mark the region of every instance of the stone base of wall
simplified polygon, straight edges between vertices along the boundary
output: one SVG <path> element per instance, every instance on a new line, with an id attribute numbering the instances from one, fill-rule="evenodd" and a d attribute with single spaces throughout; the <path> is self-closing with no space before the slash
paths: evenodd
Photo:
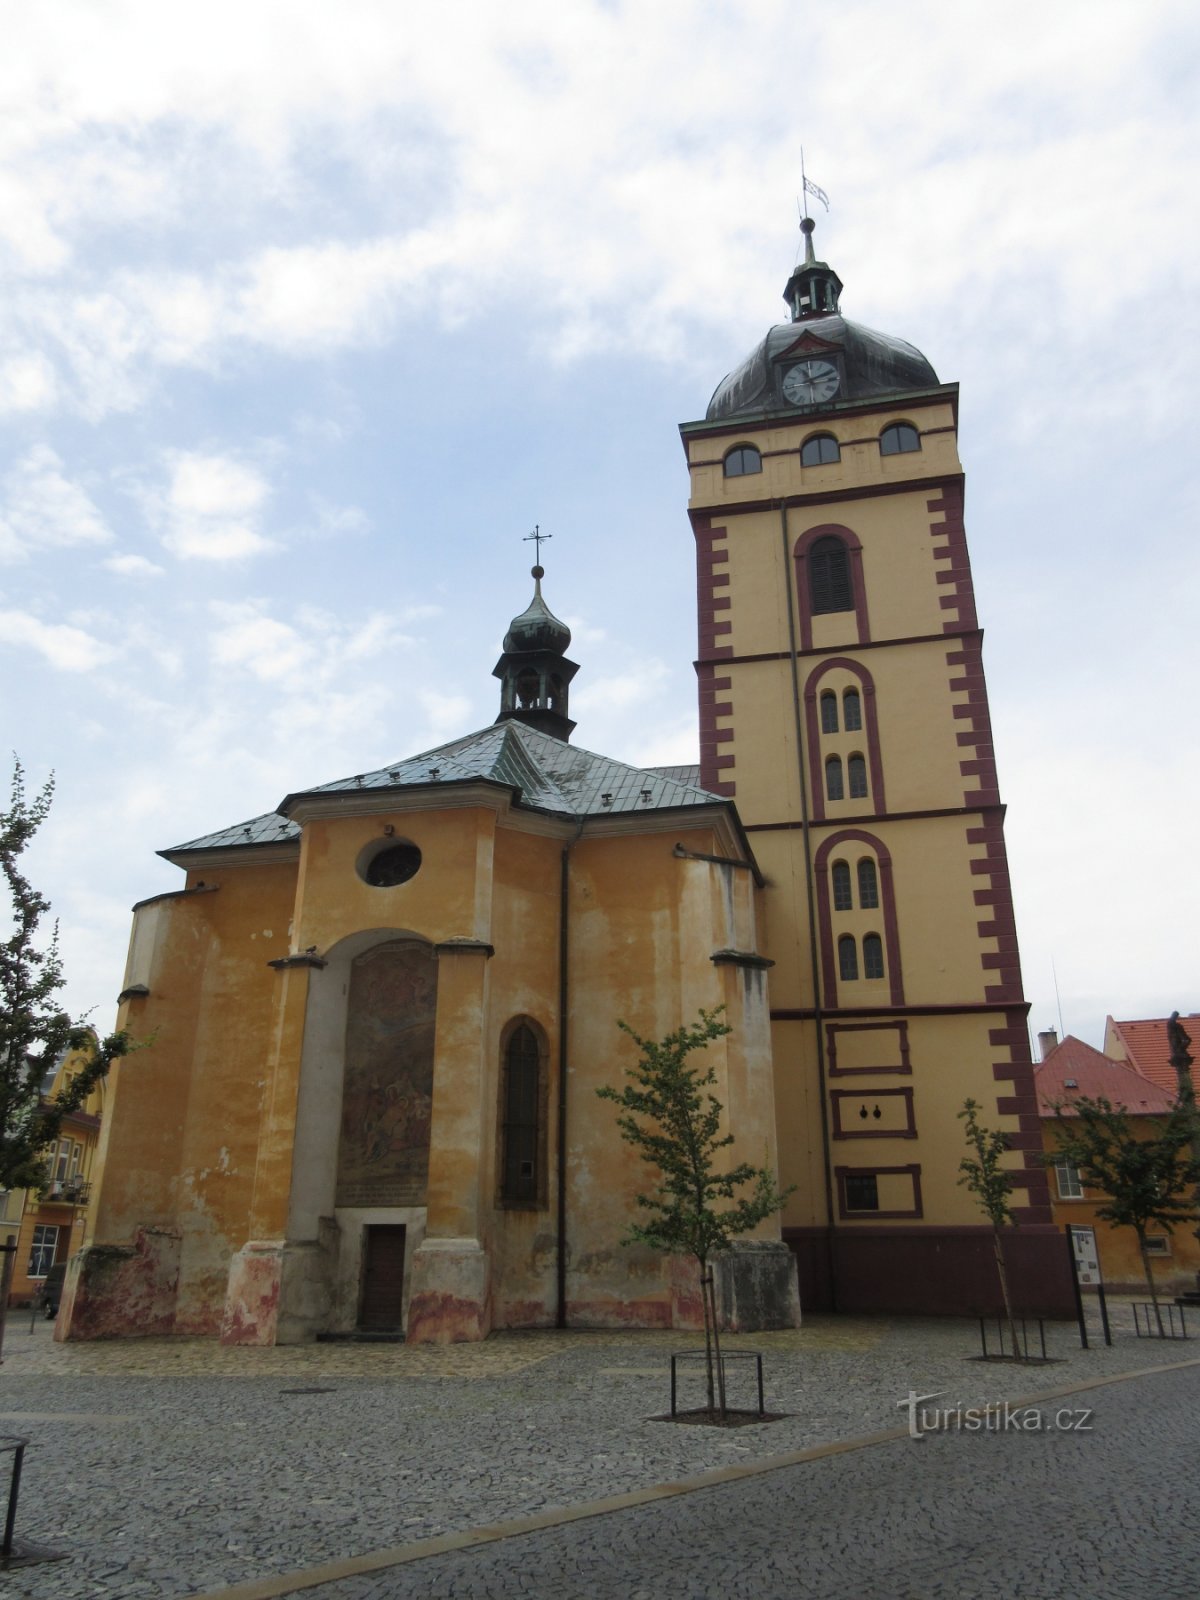
<path id="1" fill-rule="evenodd" d="M 489 1257 L 476 1239 L 426 1238 L 413 1256 L 406 1338 L 409 1343 L 448 1343 L 485 1339 L 492 1326 L 491 1274 Z"/>
<path id="2" fill-rule="evenodd" d="M 222 1344 L 267 1346 L 309 1343 L 329 1327 L 332 1302 L 332 1253 L 329 1241 L 249 1241 L 231 1260 L 220 1338 Z"/>
<path id="3" fill-rule="evenodd" d="M 69 1263 L 54 1334 L 55 1340 L 79 1340 L 170 1335 L 174 1330 L 182 1239 L 178 1233 L 151 1228 L 138 1229 L 131 1245 L 92 1244 L 83 1248 Z"/>
<path id="4" fill-rule="evenodd" d="M 730 1250 L 713 1259 L 718 1323 L 723 1331 L 738 1333 L 800 1327 L 801 1307 L 795 1256 L 783 1241 L 736 1241 Z"/>
<path id="5" fill-rule="evenodd" d="M 1003 1308 L 990 1227 L 912 1227 L 856 1226 L 843 1228 L 784 1228 L 784 1240 L 798 1257 L 801 1298 L 807 1311 L 949 1315 L 995 1315 Z M 1073 1318 L 1075 1310 L 1065 1236 L 1051 1225 L 1032 1225 L 1008 1231 L 1004 1240 L 1013 1305 L 1018 1314 Z"/>

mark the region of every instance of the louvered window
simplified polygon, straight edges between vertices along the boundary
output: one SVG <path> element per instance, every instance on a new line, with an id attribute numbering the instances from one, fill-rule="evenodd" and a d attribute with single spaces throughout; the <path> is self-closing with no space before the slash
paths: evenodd
<path id="1" fill-rule="evenodd" d="M 862 726 L 861 700 L 858 690 L 850 689 L 844 692 L 843 701 L 843 712 L 844 724 L 846 731 L 854 731 L 861 730 Z"/>
<path id="2" fill-rule="evenodd" d="M 536 1203 L 538 1196 L 539 1107 L 540 1103 L 540 1060 L 537 1040 L 531 1028 L 522 1023 L 512 1034 L 506 1051 L 503 1138 L 503 1198 L 506 1203 L 519 1204 Z"/>
<path id="3" fill-rule="evenodd" d="M 823 733 L 835 733 L 839 731 L 838 710 L 836 694 L 831 691 L 826 691 L 821 696 L 821 728 Z"/>
<path id="4" fill-rule="evenodd" d="M 877 870 L 874 861 L 869 858 L 863 858 L 858 863 L 857 871 L 860 909 L 876 909 L 879 904 Z"/>
<path id="5" fill-rule="evenodd" d="M 850 866 L 844 861 L 838 861 L 833 864 L 832 873 L 833 904 L 835 910 L 842 911 L 851 910 L 853 905 Z"/>
<path id="6" fill-rule="evenodd" d="M 815 541 L 809 553 L 811 607 L 814 615 L 852 610 L 854 606 L 848 548 L 838 537 L 830 535 Z"/>
<path id="7" fill-rule="evenodd" d="M 828 759 L 825 766 L 827 798 L 832 801 L 844 799 L 843 765 L 840 758 L 835 756 Z"/>
<path id="8" fill-rule="evenodd" d="M 867 934 L 863 941 L 863 958 L 864 976 L 868 979 L 879 979 L 884 977 L 884 964 L 882 940 L 878 934 Z"/>
<path id="9" fill-rule="evenodd" d="M 858 967 L 856 943 L 852 936 L 846 935 L 839 938 L 838 947 L 839 977 L 843 981 L 854 981 L 858 979 Z"/>
<path id="10" fill-rule="evenodd" d="M 866 759 L 858 753 L 850 757 L 847 764 L 849 787 L 850 798 L 865 798 L 868 794 Z"/>

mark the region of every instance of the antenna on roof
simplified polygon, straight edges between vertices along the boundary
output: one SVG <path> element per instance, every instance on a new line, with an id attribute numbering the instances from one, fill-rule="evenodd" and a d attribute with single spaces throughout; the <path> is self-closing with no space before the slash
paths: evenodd
<path id="1" fill-rule="evenodd" d="M 1055 964 L 1052 955 L 1051 960 L 1052 972 L 1058 1017 L 1060 1038 L 1066 1038 L 1066 1033 L 1063 1021 L 1061 1002 Z"/>

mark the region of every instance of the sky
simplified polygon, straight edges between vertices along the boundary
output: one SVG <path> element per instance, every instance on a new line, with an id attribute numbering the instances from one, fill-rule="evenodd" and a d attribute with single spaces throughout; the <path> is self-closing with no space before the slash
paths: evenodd
<path id="1" fill-rule="evenodd" d="M 800 158 L 831 198 L 816 243 L 844 281 L 844 314 L 917 344 L 944 381 L 959 380 L 968 520 L 1031 1022 L 1101 1043 L 1105 1013 L 1130 1018 L 1200 1010 L 1196 871 L 1186 839 L 1200 789 L 1200 742 L 1185 709 L 1197 692 L 1197 491 L 1200 19 L 1191 3 L 808 0 L 443 0 L 437 8 L 396 0 L 0 1 L 0 733 L 37 788 L 54 772 L 55 805 L 26 865 L 58 916 L 69 1007 L 108 1029 L 123 976 L 131 904 L 182 882 L 154 852 L 272 809 L 287 792 L 381 766 L 492 722 L 498 704 L 493 669 L 507 621 L 529 601 L 530 530 L 542 527 L 547 601 L 573 628 L 575 742 L 637 765 L 696 760 L 694 563 L 679 422 L 702 417 L 714 386 L 784 314 L 780 294 L 796 255 Z"/>

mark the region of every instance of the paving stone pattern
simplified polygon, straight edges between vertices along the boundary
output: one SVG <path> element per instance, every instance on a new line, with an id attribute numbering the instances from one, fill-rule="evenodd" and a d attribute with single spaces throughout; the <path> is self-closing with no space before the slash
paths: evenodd
<path id="1" fill-rule="evenodd" d="M 1190 1369 L 1099 1390 L 1079 1398 L 1095 1408 L 1090 1432 L 943 1433 L 840 1455 L 590 1520 L 307 1590 L 305 1600 L 404 1600 L 437 1595 L 465 1600 L 553 1597 L 557 1600 L 931 1600 L 1123 1600 L 1135 1595 L 1191 1600 L 1200 1592 L 1200 1504 L 1194 1491 L 1196 1406 L 1200 1396 L 1200 1369 Z M 1059 1408 L 1051 1403 L 1040 1410 L 1049 1421 Z"/>
<path id="2" fill-rule="evenodd" d="M 494 1337 L 483 1344 L 438 1350 L 397 1346 L 320 1346 L 281 1350 L 224 1350 L 203 1340 L 53 1346 L 45 1323 L 30 1333 L 19 1315 L 10 1321 L 0 1379 L 0 1430 L 30 1436 L 17 1535 L 71 1552 L 69 1561 L 10 1572 L 0 1582 L 5 1594 L 43 1600 L 169 1600 L 452 1532 L 586 1502 L 774 1454 L 894 1428 L 904 1419 L 895 1404 L 910 1390 L 944 1390 L 965 1406 L 1200 1354 L 1200 1343 L 1140 1342 L 1124 1331 L 1113 1349 L 1081 1351 L 1071 1326 L 1050 1331 L 1057 1366 L 1028 1368 L 966 1360 L 979 1348 L 975 1325 L 948 1321 L 812 1318 L 803 1330 L 730 1342 L 766 1352 L 767 1407 L 789 1415 L 767 1427 L 730 1430 L 672 1426 L 647 1419 L 667 1408 L 667 1353 L 699 1342 L 677 1334 L 543 1333 Z M 360 1579 L 363 1594 L 459 1594 L 458 1587 L 430 1586 L 428 1562 Z M 929 1463 L 949 1458 L 954 1440 L 912 1445 L 922 1458 L 896 1450 L 920 1504 Z M 537 1535 L 561 1551 L 591 1547 L 598 1519 Z M 516 1588 L 510 1571 L 505 1594 L 571 1594 L 574 1557 L 548 1588 Z M 877 1506 L 846 1531 L 849 1549 L 888 1524 Z M 870 1482 L 882 1449 L 845 1458 L 851 1482 Z M 621 1514 L 618 1542 L 633 1538 L 650 1508 Z M 500 1592 L 471 1586 L 479 1550 L 464 1560 L 462 1595 Z M 772 1473 L 756 1492 L 778 1505 L 784 1479 Z M 693 1593 L 773 1593 L 718 1587 Z M 492 1547 L 507 1561 L 512 1541 Z"/>

